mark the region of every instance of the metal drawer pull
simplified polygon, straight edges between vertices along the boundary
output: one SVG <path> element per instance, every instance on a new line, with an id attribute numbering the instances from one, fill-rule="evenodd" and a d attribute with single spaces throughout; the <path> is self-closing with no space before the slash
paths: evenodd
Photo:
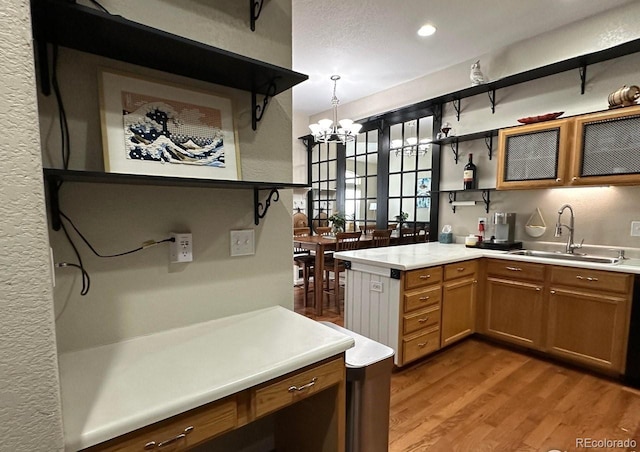
<path id="1" fill-rule="evenodd" d="M 174 437 L 164 441 L 157 443 L 155 441 L 151 441 L 145 444 L 144 449 L 149 450 L 156 448 L 160 448 L 171 444 L 181 439 L 185 438 L 187 434 L 191 433 L 194 429 L 194 426 L 189 426 L 181 433 Z"/>
<path id="2" fill-rule="evenodd" d="M 421 301 L 425 301 L 429 299 L 431 297 L 427 296 L 425 297 L 420 297 L 419 300 Z"/>
<path id="3" fill-rule="evenodd" d="M 427 275 L 420 275 L 419 278 L 422 279 L 427 279 L 431 277 L 431 275 L 429 274 Z"/>
<path id="4" fill-rule="evenodd" d="M 311 381 L 308 383 L 304 385 L 299 387 L 297 386 L 292 386 L 288 388 L 288 392 L 299 392 L 305 390 L 314 386 L 317 380 L 317 377 L 313 377 Z"/>
<path id="5" fill-rule="evenodd" d="M 427 345 L 429 341 L 427 341 L 425 342 L 416 344 L 418 345 L 418 347 L 422 348 Z"/>
<path id="6" fill-rule="evenodd" d="M 463 267 L 458 267 L 457 270 L 459 272 L 463 271 L 466 269 Z"/>
<path id="7" fill-rule="evenodd" d="M 419 324 L 420 323 L 423 323 L 427 321 L 430 318 L 428 317 L 424 317 L 426 318 L 422 318 L 418 319 Z"/>
<path id="8" fill-rule="evenodd" d="M 536 287 L 535 290 L 537 291 L 541 291 L 541 288 L 540 287 Z"/>
<path id="9" fill-rule="evenodd" d="M 588 281 L 598 281 L 598 278 L 596 277 L 586 277 L 586 278 L 582 276 L 578 275 L 575 277 L 580 280 L 584 280 L 586 279 Z"/>
<path id="10" fill-rule="evenodd" d="M 505 267 L 507 270 L 514 271 L 522 271 L 522 268 L 517 267 L 513 267 L 507 266 Z"/>

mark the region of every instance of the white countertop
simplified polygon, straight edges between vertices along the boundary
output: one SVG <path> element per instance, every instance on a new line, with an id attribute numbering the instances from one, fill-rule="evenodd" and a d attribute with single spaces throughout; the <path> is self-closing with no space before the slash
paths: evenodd
<path id="1" fill-rule="evenodd" d="M 91 446 L 199 406 L 222 398 L 343 352 L 353 346 L 354 339 L 324 325 L 281 307 L 277 306 L 243 314 L 232 316 L 99 347 L 62 354 L 59 358 L 66 450 L 76 450 Z"/>
<path id="2" fill-rule="evenodd" d="M 627 259 L 618 264 L 606 264 L 515 255 L 502 251 L 473 248 L 467 248 L 462 244 L 444 244 L 435 242 L 407 245 L 371 248 L 351 251 L 335 252 L 335 257 L 355 263 L 402 270 L 409 270 L 444 264 L 483 257 L 498 258 L 526 262 L 531 262 L 600 270 L 640 274 L 640 259 Z"/>

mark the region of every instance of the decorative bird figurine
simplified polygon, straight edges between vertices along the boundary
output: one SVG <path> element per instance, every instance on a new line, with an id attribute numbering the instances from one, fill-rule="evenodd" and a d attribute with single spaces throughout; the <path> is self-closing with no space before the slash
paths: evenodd
<path id="1" fill-rule="evenodd" d="M 480 64 L 479 60 L 478 59 L 471 67 L 470 78 L 472 86 L 476 86 L 485 83 L 485 78 L 481 71 Z"/>

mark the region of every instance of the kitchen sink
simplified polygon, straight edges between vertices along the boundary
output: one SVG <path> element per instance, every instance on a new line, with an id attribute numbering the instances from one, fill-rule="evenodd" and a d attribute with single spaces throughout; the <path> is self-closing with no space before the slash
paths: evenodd
<path id="1" fill-rule="evenodd" d="M 585 254 L 571 254 L 567 253 L 543 251 L 525 250 L 514 250 L 509 252 L 509 254 L 527 256 L 552 259 L 585 262 L 608 264 L 616 264 L 620 262 L 622 258 L 591 255 Z"/>

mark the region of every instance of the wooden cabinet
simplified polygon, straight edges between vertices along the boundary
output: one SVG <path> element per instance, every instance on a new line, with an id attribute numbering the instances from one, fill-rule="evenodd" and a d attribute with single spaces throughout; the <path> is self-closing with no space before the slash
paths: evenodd
<path id="1" fill-rule="evenodd" d="M 443 272 L 441 266 L 433 267 L 408 271 L 404 272 L 401 299 L 400 322 L 398 344 L 402 344 L 398 353 L 396 364 L 401 366 L 424 356 L 440 348 L 441 298 L 441 285 Z"/>
<path id="2" fill-rule="evenodd" d="M 475 333 L 475 320 L 478 264 L 476 260 L 444 265 L 444 282 L 442 286 L 442 293 L 441 348 Z"/>
<path id="3" fill-rule="evenodd" d="M 551 267 L 551 276 L 546 347 L 549 353 L 575 362 L 615 373 L 622 373 L 624 369 L 633 279 L 631 275 L 600 271 L 563 267 Z"/>
<path id="4" fill-rule="evenodd" d="M 530 348 L 540 348 L 542 340 L 542 329 L 544 273 L 544 265 L 539 264 L 523 263 L 505 260 L 489 260 L 487 267 L 487 274 L 484 311 L 485 315 L 484 333 L 495 338 Z"/>
<path id="5" fill-rule="evenodd" d="M 572 137 L 572 121 L 568 119 L 562 119 L 499 130 L 499 148 L 496 189 L 523 189 L 553 187 L 565 185 L 568 169 L 569 154 Z"/>
<path id="6" fill-rule="evenodd" d="M 499 130 L 499 155 L 496 188 L 501 189 L 524 189 L 579 185 L 631 185 L 640 184 L 640 159 L 636 158 L 640 150 L 640 106 L 634 106 L 577 116 L 568 118 Z"/>
<path id="7" fill-rule="evenodd" d="M 131 452 L 149 450 L 187 450 L 269 414 L 276 416 L 275 439 L 279 450 L 288 451 L 304 450 L 321 452 L 344 451 L 346 422 L 345 405 L 346 378 L 344 357 L 340 356 L 296 371 L 253 388 L 242 391 L 220 400 L 213 402 L 84 450 L 95 451 Z M 316 420 L 323 425 L 323 429 L 318 429 L 316 424 L 307 420 L 322 413 Z M 306 404 L 295 403 L 309 398 Z"/>
<path id="8" fill-rule="evenodd" d="M 577 185 L 610 184 L 622 185 L 640 183 L 640 160 L 637 156 L 640 152 L 640 106 L 617 109 L 575 117 L 574 137 L 573 141 L 574 151 L 572 155 L 571 174 L 571 184 Z"/>

